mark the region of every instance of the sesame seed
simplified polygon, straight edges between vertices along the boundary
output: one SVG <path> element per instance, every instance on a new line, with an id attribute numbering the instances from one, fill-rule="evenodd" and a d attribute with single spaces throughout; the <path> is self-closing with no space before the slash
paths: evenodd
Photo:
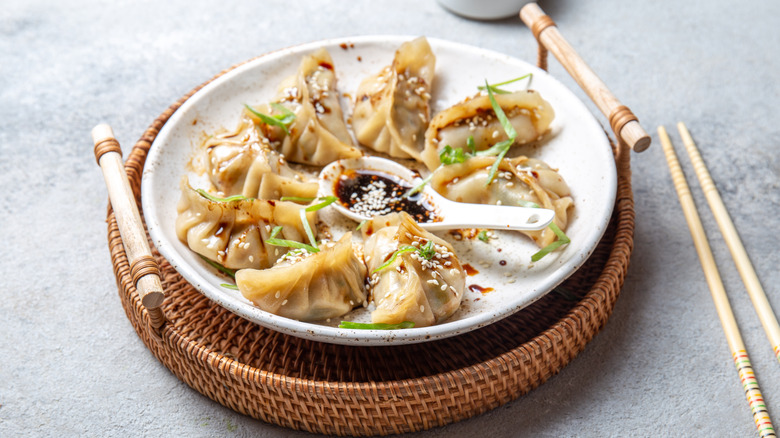
<path id="1" fill-rule="evenodd" d="M 425 306 L 424 305 L 420 305 L 420 312 L 423 313 L 424 313 L 425 309 Z"/>
<path id="2" fill-rule="evenodd" d="M 442 284 L 441 286 L 441 290 L 444 291 L 447 289 L 448 285 L 446 284 Z"/>
<path id="3" fill-rule="evenodd" d="M 277 291 L 275 294 L 275 298 L 277 299 L 280 298 L 280 291 Z"/>
<path id="4" fill-rule="evenodd" d="M 286 299 L 280 304 L 283 306 L 287 304 L 288 300 Z"/>

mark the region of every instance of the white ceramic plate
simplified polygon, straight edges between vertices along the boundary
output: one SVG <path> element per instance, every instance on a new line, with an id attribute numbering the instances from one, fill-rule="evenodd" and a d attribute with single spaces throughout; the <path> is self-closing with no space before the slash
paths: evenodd
<path id="1" fill-rule="evenodd" d="M 244 103 L 258 104 L 270 101 L 279 82 L 296 71 L 302 56 L 324 46 L 332 55 L 341 93 L 353 96 L 361 80 L 390 63 L 398 46 L 413 37 L 387 36 L 366 36 L 322 41 L 293 47 L 266 54 L 223 75 L 196 93 L 177 110 L 159 133 L 147 157 L 142 181 L 143 209 L 152 240 L 161 253 L 184 278 L 209 298 L 242 317 L 283 333 L 325 342 L 362 345 L 381 345 L 422 342 L 461 334 L 489 324 L 519 311 L 552 290 L 585 262 L 604 233 L 614 205 L 617 178 L 611 148 L 603 130 L 581 101 L 559 82 L 535 66 L 506 55 L 471 46 L 428 38 L 436 56 L 436 74 L 432 99 L 434 113 L 474 94 L 486 78 L 491 84 L 533 72 L 532 85 L 552 105 L 556 113 L 548 141 L 537 147 L 528 147 L 520 152 L 545 161 L 560 172 L 571 188 L 575 204 L 567 231 L 572 243 L 533 264 L 529 259 L 538 249 L 529 239 L 515 232 L 496 232 L 498 238 L 485 243 L 477 239 L 456 240 L 447 232 L 437 233 L 453 243 L 460 259 L 480 272 L 467 278 L 468 286 L 461 308 L 447 322 L 431 327 L 389 331 L 338 329 L 338 322 L 306 323 L 273 315 L 254 306 L 238 292 L 219 286 L 226 281 L 177 239 L 175 231 L 176 206 L 180 197 L 179 180 L 189 170 L 188 163 L 206 135 L 221 127 L 232 128 L 237 122 Z M 369 322 L 369 310 L 360 308 L 339 319 Z M 336 231 L 348 223 L 326 208 L 323 220 L 333 222 Z M 343 97 L 342 104 L 346 115 L 351 114 L 351 97 Z M 488 293 L 480 293 L 477 287 L 494 289 Z"/>

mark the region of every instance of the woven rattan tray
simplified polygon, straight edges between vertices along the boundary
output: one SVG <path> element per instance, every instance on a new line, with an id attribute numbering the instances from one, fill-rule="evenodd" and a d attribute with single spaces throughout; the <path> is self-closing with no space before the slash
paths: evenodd
<path id="1" fill-rule="evenodd" d="M 215 304 L 194 289 L 152 248 L 153 256 L 159 267 L 165 297 L 159 311 L 147 311 L 136 288 L 138 278 L 147 272 L 130 263 L 113 209 L 108 212 L 108 242 L 122 304 L 132 325 L 151 352 L 181 380 L 208 397 L 236 411 L 284 427 L 321 433 L 344 435 L 368 435 L 398 433 L 421 430 L 462 420 L 495 408 L 539 386 L 572 360 L 607 322 L 623 283 L 633 246 L 634 213 L 628 147 L 621 141 L 614 149 L 618 173 L 618 192 L 610 226 L 590 259 L 559 288 L 523 310 L 492 325 L 455 337 L 426 343 L 397 346 L 359 347 L 320 343 L 286 335 L 253 324 Z M 136 143 L 124 165 L 138 209 L 141 205 L 140 183 L 144 163 L 151 144 L 166 121 L 201 85 L 163 112 Z M 614 130 L 617 117 L 627 118 L 623 109 L 609 115 Z M 532 27 L 537 38 L 544 28 Z M 96 151 L 97 156 L 119 149 L 115 147 L 108 151 Z"/>

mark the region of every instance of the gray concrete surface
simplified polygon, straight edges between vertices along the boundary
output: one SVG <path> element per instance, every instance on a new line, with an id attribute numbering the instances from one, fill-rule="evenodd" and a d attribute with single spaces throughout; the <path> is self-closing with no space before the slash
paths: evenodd
<path id="1" fill-rule="evenodd" d="M 127 321 L 117 296 L 105 236 L 106 190 L 93 157 L 89 131 L 98 122 L 110 122 L 126 152 L 154 118 L 181 95 L 227 66 L 276 48 L 331 37 L 370 34 L 422 34 L 494 49 L 534 62 L 536 49 L 529 31 L 516 18 L 495 22 L 470 21 L 447 13 L 432 1 L 285 2 L 129 1 L 4 1 L 0 13 L 0 220 L 4 250 L 0 252 L 0 436 L 307 436 L 250 419 L 220 406 L 181 383 L 148 352 Z M 535 391 L 484 415 L 427 432 L 425 436 L 754 436 L 756 432 L 654 130 L 664 124 L 677 140 L 674 124 L 683 119 L 694 134 L 775 309 L 779 310 L 778 178 L 780 171 L 779 87 L 780 5 L 769 1 L 735 3 L 719 0 L 638 2 L 553 0 L 540 4 L 606 83 L 633 109 L 656 142 L 649 151 L 632 156 L 637 218 L 634 255 L 624 289 L 608 325 L 567 368 Z M 780 370 L 685 156 L 680 156 L 684 166 L 771 414 L 780 422 Z M 555 60 L 550 72 L 585 98 Z"/>

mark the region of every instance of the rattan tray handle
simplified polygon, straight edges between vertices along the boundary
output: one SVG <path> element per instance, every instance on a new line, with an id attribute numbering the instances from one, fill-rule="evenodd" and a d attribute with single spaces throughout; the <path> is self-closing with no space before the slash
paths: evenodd
<path id="1" fill-rule="evenodd" d="M 552 19 L 535 3 L 529 3 L 520 10 L 520 18 L 530 29 L 540 45 L 540 49 L 549 50 L 575 80 L 607 118 L 616 136 L 636 152 L 641 152 L 648 148 L 651 142 L 650 137 L 640 125 L 635 115 L 615 97 L 609 89 L 563 37 Z M 547 54 L 540 53 L 540 67 L 545 68 L 546 62 L 543 57 Z"/>
<path id="2" fill-rule="evenodd" d="M 165 321 L 161 307 L 164 297 L 159 268 L 152 255 L 143 224 L 122 160 L 121 149 L 110 126 L 101 124 L 92 129 L 95 154 L 98 164 L 101 168 L 108 190 L 109 197 L 115 216 L 129 264 L 132 281 L 137 290 L 142 303 L 149 315 L 151 325 L 158 331 Z"/>

